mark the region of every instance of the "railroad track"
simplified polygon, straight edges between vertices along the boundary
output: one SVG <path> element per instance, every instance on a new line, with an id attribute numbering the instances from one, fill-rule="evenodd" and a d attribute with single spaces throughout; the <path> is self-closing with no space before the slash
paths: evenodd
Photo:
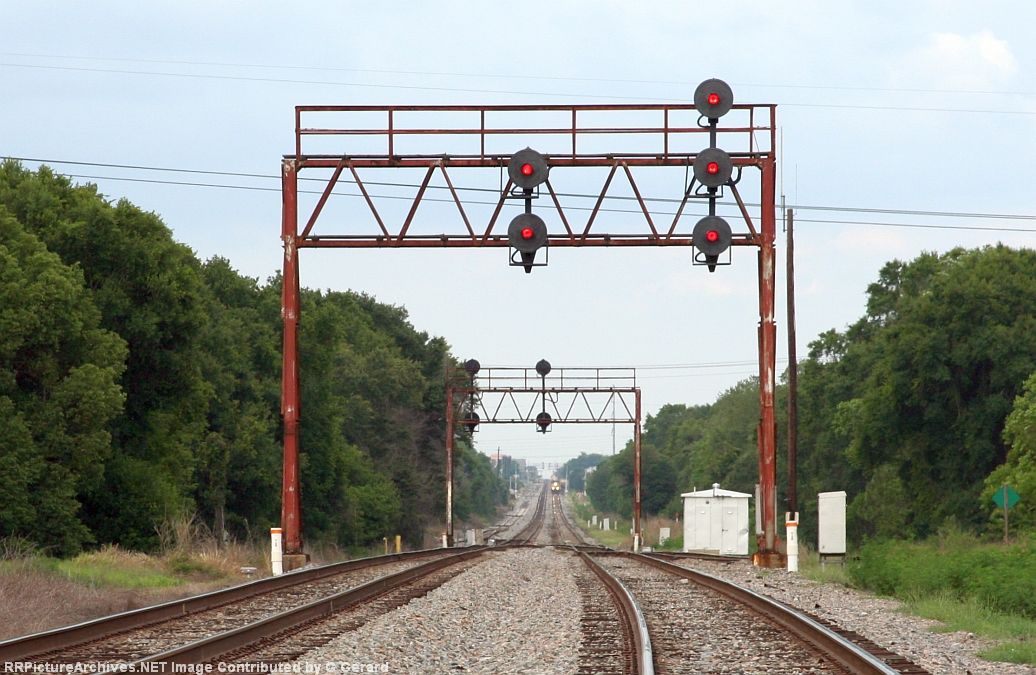
<path id="1" fill-rule="evenodd" d="M 215 631 L 227 631 L 349 588 L 354 588 L 379 577 L 421 565 L 423 560 L 440 558 L 451 552 L 441 549 L 431 549 L 349 561 L 311 568 L 260 580 L 205 594 L 130 611 L 70 626 L 0 642 L 0 661 L 25 661 L 47 663 L 72 663 L 91 662 L 128 663 L 140 658 L 147 650 L 160 651 Z"/>
<path id="2" fill-rule="evenodd" d="M 654 557 L 587 546 L 580 530 L 566 517 L 562 500 L 541 491 L 530 521 L 503 546 L 413 552 L 315 568 L 63 629 L 0 643 L 0 662 L 61 664 L 90 663 L 103 667 L 166 672 L 174 664 L 282 664 L 336 651 L 341 636 L 373 633 L 374 644 L 384 644 L 383 628 L 420 596 L 424 605 L 416 620 L 433 622 L 430 606 L 462 605 L 434 619 L 440 627 L 430 644 L 448 659 L 436 664 L 466 669 L 500 655 L 449 654 L 459 631 L 470 630 L 471 601 L 483 596 L 491 570 L 525 569 L 510 592 L 498 598 L 500 611 L 512 619 L 507 602 L 543 569 L 552 568 L 555 581 L 538 592 L 549 594 L 561 584 L 573 589 L 565 598 L 571 629 L 565 634 L 563 646 L 578 639 L 578 650 L 567 648 L 580 673 L 716 672 L 923 673 L 923 669 L 874 645 L 859 646 L 860 639 L 847 639 L 797 610 L 710 576 Z M 530 620 L 542 625 L 551 607 L 534 605 Z M 403 658 L 404 645 L 382 652 L 382 659 Z M 515 635 L 523 635 L 531 624 L 510 624 Z M 479 651 L 481 642 L 467 640 L 468 650 Z M 479 628 L 497 625 L 491 616 Z"/>
<path id="3" fill-rule="evenodd" d="M 887 673 L 899 672 L 878 657 L 793 609 L 730 583 L 644 555 L 623 552 L 613 555 L 595 554 L 602 566 L 624 582 L 643 609 L 655 645 L 656 667 L 662 672 L 724 672 L 733 664 L 739 664 L 744 672 Z"/>
<path id="4" fill-rule="evenodd" d="M 766 656 L 759 664 L 745 666 L 741 672 L 922 673 L 926 670 L 858 635 L 846 635 L 800 611 L 726 581 L 667 562 L 659 556 L 620 551 L 589 551 L 581 545 L 577 554 L 586 559 L 599 559 L 597 575 L 607 585 L 617 605 L 623 592 L 636 609 L 619 608 L 626 626 L 623 651 L 627 672 L 645 672 L 649 664 L 663 672 L 724 672 L 754 654 Z M 607 621 L 590 629 L 598 638 L 614 644 L 617 640 Z M 647 652 L 631 638 L 636 622 L 646 625 Z M 555 517 L 562 521 L 557 526 L 577 538 L 578 531 L 561 510 L 555 509 Z M 602 672 L 589 654 L 583 670 Z M 591 613 L 599 612 L 598 605 L 592 605 Z M 634 622 L 631 611 L 642 617 Z M 652 637 L 657 638 L 654 650 L 651 646 Z M 672 556 L 683 560 L 695 556 Z M 605 581 L 607 574 L 615 581 Z"/>
<path id="5" fill-rule="evenodd" d="M 546 515 L 547 507 L 547 487 L 545 482 L 542 488 L 538 495 L 535 509 L 532 518 L 524 527 L 511 537 L 506 539 L 497 539 L 498 542 L 508 546 L 514 546 L 535 545 L 534 541 L 537 537 L 543 527 Z"/>
<path id="6" fill-rule="evenodd" d="M 292 660 L 329 642 L 343 632 L 355 629 L 370 620 L 405 604 L 410 600 L 423 595 L 476 564 L 487 549 L 479 547 L 441 557 L 388 576 L 380 577 L 366 584 L 279 614 L 241 628 L 211 636 L 175 649 L 151 655 L 134 663 L 138 667 L 148 663 L 177 664 L 219 663 L 276 664 Z"/>

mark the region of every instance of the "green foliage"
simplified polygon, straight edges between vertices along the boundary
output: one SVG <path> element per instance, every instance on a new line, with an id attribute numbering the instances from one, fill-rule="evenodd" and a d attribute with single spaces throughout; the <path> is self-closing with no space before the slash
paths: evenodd
<path id="1" fill-rule="evenodd" d="M 78 494 L 101 483 L 103 469 L 112 452 L 108 423 L 120 413 L 124 398 L 117 382 L 126 356 L 125 344 L 115 334 L 100 328 L 100 315 L 91 301 L 80 270 L 64 264 L 0 205 L 0 419 L 6 420 L 0 442 L 0 535 L 20 535 L 61 553 L 73 553 L 92 538 L 89 529 L 82 524 Z"/>
<path id="2" fill-rule="evenodd" d="M 902 598 L 911 598 L 947 594 L 959 600 L 974 599 L 993 611 L 1016 614 L 1036 620 L 1036 538 L 1012 545 L 982 544 L 972 536 L 956 532 L 944 532 L 938 539 L 920 543 L 891 540 L 869 542 L 860 549 L 858 559 L 850 563 L 848 570 L 853 583 L 869 590 Z"/>
<path id="3" fill-rule="evenodd" d="M 184 581 L 161 571 L 140 566 L 125 567 L 111 564 L 109 560 L 102 558 L 98 560 L 89 554 L 82 554 L 73 559 L 56 561 L 55 566 L 57 571 L 70 580 L 90 586 L 97 587 L 124 588 L 163 588 L 181 585 Z"/>
<path id="4" fill-rule="evenodd" d="M 1004 515 L 1002 509 L 996 507 L 992 501 L 993 495 L 1005 485 L 1011 486 L 1020 496 L 1018 503 L 1008 511 L 1008 524 L 1016 531 L 1036 529 L 1036 372 L 1025 381 L 1022 394 L 1015 399 L 1012 410 L 1007 418 L 1004 430 L 1004 439 L 1010 448 L 1005 462 L 994 470 L 985 481 L 980 500 L 989 515 L 990 525 L 998 532 L 1002 531 Z"/>
<path id="5" fill-rule="evenodd" d="M 887 464 L 877 468 L 863 490 L 850 504 L 847 510 L 847 529 L 853 532 L 860 539 L 875 538 L 879 539 L 898 538 L 910 530 L 908 526 L 911 516 L 911 497 L 893 466 Z"/>
<path id="6" fill-rule="evenodd" d="M 846 453 L 857 466 L 868 472 L 883 464 L 891 464 L 912 493 L 912 532 L 927 535 L 950 516 L 973 526 L 982 521 L 978 506 L 983 480 L 1008 454 L 1002 439 L 1005 419 L 1024 381 L 1036 368 L 1036 252 L 998 246 L 969 251 L 957 249 L 941 256 L 926 254 L 909 264 L 893 263 L 887 265 L 878 284 L 871 285 L 868 323 L 874 335 L 861 343 L 864 350 L 872 353 L 869 371 L 861 375 L 857 397 L 860 401 L 848 431 L 850 443 Z"/>
<path id="7" fill-rule="evenodd" d="M 201 263 L 188 248 L 176 242 L 159 218 L 124 201 L 109 203 L 91 186 L 75 186 L 44 167 L 33 174 L 14 162 L 0 164 L 0 415 L 7 422 L 0 446 L 0 537 L 20 536 L 63 555 L 75 554 L 84 544 L 114 542 L 133 548 L 152 549 L 158 545 L 156 524 L 196 512 L 217 535 L 266 538 L 266 529 L 279 521 L 281 477 L 281 278 L 263 284 L 237 273 L 224 258 Z M 400 532 L 414 544 L 443 512 L 443 368 L 450 358 L 446 341 L 415 331 L 404 310 L 355 293 L 304 291 L 300 339 L 304 420 L 300 458 L 306 539 L 358 548 Z M 458 514 L 489 515 L 506 497 L 506 489 L 461 432 L 458 439 L 455 504 Z"/>
<path id="8" fill-rule="evenodd" d="M 567 489 L 575 491 L 585 492 L 585 470 L 595 467 L 605 459 L 604 455 L 595 453 L 589 454 L 581 452 L 579 456 L 566 462 L 557 472 L 557 476 L 567 476 L 568 480 Z"/>
<path id="9" fill-rule="evenodd" d="M 683 538 L 681 534 L 666 540 L 663 544 L 654 546 L 656 551 L 676 551 L 678 552 L 683 550 Z"/>
<path id="10" fill-rule="evenodd" d="M 628 518 L 632 517 L 633 503 L 633 447 L 631 442 L 618 454 L 600 463 L 587 481 L 587 494 L 595 507 L 603 511 L 617 513 Z M 641 442 L 641 476 L 642 516 L 659 513 L 667 504 L 676 489 L 675 473 L 670 461 L 656 449 Z"/>
<path id="11" fill-rule="evenodd" d="M 816 541 L 816 493 L 843 489 L 849 494 L 848 537 L 856 542 L 874 538 L 927 536 L 949 520 L 973 529 L 987 525 L 998 532 L 1003 516 L 989 501 L 995 488 L 1010 483 L 1023 497 L 1010 516 L 1021 532 L 1036 527 L 1036 381 L 1021 399 L 1022 385 L 1036 370 L 1036 251 L 999 246 L 924 255 L 910 262 L 893 261 L 885 265 L 868 291 L 867 314 L 843 332 L 830 330 L 816 337 L 798 372 L 798 507 L 803 541 Z M 758 479 L 758 382 L 752 377 L 731 388 L 709 406 L 665 406 L 646 422 L 641 444 L 667 460 L 678 478 L 663 510 L 679 511 L 679 492 L 714 484 L 750 493 Z M 601 463 L 586 489 L 598 508 L 628 513 L 629 475 L 624 459 L 613 458 Z M 777 387 L 778 491 L 783 494 L 787 481 L 786 386 Z"/>
<path id="12" fill-rule="evenodd" d="M 1032 665 L 1036 665 L 1036 638 L 1029 637 L 1027 640 L 1006 642 L 982 651 L 979 656 L 988 660 Z"/>

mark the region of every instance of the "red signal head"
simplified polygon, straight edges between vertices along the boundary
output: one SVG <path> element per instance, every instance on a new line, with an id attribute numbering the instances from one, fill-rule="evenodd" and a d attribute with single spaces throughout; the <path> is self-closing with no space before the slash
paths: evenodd
<path id="1" fill-rule="evenodd" d="M 523 163 L 520 168 L 520 172 L 525 176 L 531 176 L 535 171 L 534 166 L 530 163 Z"/>
<path id="2" fill-rule="evenodd" d="M 721 99 L 720 95 L 714 92 L 710 92 L 708 95 L 707 100 L 709 104 L 714 106 L 719 104 Z"/>
<path id="3" fill-rule="evenodd" d="M 714 243 L 720 239 L 720 235 L 718 231 L 713 229 L 711 229 L 706 232 L 705 238 L 707 242 Z"/>
<path id="4" fill-rule="evenodd" d="M 521 231 L 521 235 L 523 239 L 528 240 L 532 240 L 535 236 L 535 230 L 531 227 L 524 227 Z"/>
<path id="5" fill-rule="evenodd" d="M 718 174 L 720 168 L 718 163 L 713 161 L 708 163 L 706 167 L 707 172 L 712 175 Z"/>

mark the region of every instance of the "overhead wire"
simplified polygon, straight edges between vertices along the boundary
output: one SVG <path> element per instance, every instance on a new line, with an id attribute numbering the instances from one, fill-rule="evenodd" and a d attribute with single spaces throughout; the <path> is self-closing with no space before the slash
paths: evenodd
<path id="1" fill-rule="evenodd" d="M 77 72 L 91 72 L 113 74 L 211 80 L 221 80 L 283 84 L 297 84 L 341 87 L 484 94 L 552 97 L 612 100 L 644 100 L 643 96 L 632 97 L 610 94 L 606 95 L 586 93 L 554 92 L 435 86 L 426 84 L 416 85 L 388 84 L 365 82 L 347 82 L 328 80 L 311 80 L 202 73 L 169 72 L 87 67 L 32 64 L 0 62 L 0 67 Z M 1036 110 L 981 109 L 890 105 L 827 104 L 792 102 L 777 102 L 780 106 L 811 108 L 875 110 L 905 112 L 926 112 L 1036 116 Z M 672 103 L 688 103 L 694 100 L 686 98 L 651 97 L 659 102 Z M 1029 95 L 1022 92 L 1015 92 L 1021 95 Z"/>
<path id="2" fill-rule="evenodd" d="M 185 59 L 151 59 L 136 57 L 117 57 L 85 55 L 30 53 L 26 52 L 0 52 L 1 57 L 58 59 L 76 61 L 115 62 L 275 70 L 359 73 L 363 74 L 450 77 L 474 79 L 498 79 L 570 82 L 585 82 L 611 84 L 642 84 L 693 87 L 698 83 L 682 80 L 606 77 L 586 77 L 538 74 L 533 75 L 522 73 L 477 73 L 473 72 L 344 67 L 340 66 L 320 66 L 277 63 L 251 63 L 189 60 Z M 822 85 L 766 82 L 762 83 L 739 82 L 737 86 L 779 89 L 797 89 L 827 91 L 844 91 L 965 95 L 1036 96 L 1036 92 L 1003 90 L 971 89 L 954 89 L 923 87 L 901 87 L 846 85 Z"/>
<path id="3" fill-rule="evenodd" d="M 180 59 L 147 59 L 136 57 L 104 57 L 88 55 L 50 54 L 15 52 L 0 52 L 0 56 L 95 61 L 225 67 L 260 69 L 317 71 L 328 72 L 352 72 L 370 74 L 437 76 L 490 79 L 521 79 L 550 81 L 637 84 L 654 84 L 684 86 L 694 86 L 698 83 L 681 80 L 667 80 L 636 78 L 609 78 L 564 76 L 540 74 L 533 75 L 517 73 L 479 73 L 448 71 L 354 68 L 335 66 L 314 66 L 278 63 L 257 64 L 251 63 L 188 60 Z M 1005 95 L 1036 96 L 1036 92 L 894 87 L 879 87 L 836 85 L 811 85 L 780 83 L 744 83 L 738 84 L 750 87 L 856 91 L 871 92 L 960 94 L 973 95 Z"/>
<path id="4" fill-rule="evenodd" d="M 1019 214 L 840 206 L 788 204 L 788 208 L 803 211 L 831 212 L 957 218 L 1036 221 L 1036 214 Z M 85 166 L 143 171 L 233 177 L 279 181 L 279 176 L 271 174 L 163 167 L 142 165 L 8 156 L 3 159 L 44 164 Z M 870 220 L 839 220 L 819 218 L 806 218 L 796 216 L 796 223 L 805 223 L 971 231 L 1036 232 L 1036 228 L 979 226 L 975 225 L 959 226 L 944 224 L 885 222 Z M 103 176 L 63 172 L 58 172 L 67 177 L 88 180 L 101 180 L 268 192 L 281 192 L 281 187 L 270 187 L 194 181 L 182 181 L 120 176 Z M 397 188 L 419 188 L 419 184 L 365 180 L 365 184 Z M 600 195 L 558 192 L 558 196 L 581 199 L 597 199 Z M 643 196 L 644 202 L 663 203 L 681 203 L 679 199 Z M 459 186 L 453 188 L 459 191 L 499 193 L 497 189 Z M 601 212 L 643 214 L 641 210 L 600 207 Z M 370 195 L 377 199 L 412 200 L 411 196 L 397 195 Z M 606 199 L 617 201 L 635 201 L 633 196 L 605 195 Z M 496 202 L 468 200 L 468 204 L 496 206 Z M 336 191 L 335 196 L 362 197 L 362 194 Z M 454 203 L 452 199 L 423 198 L 429 202 Z M 593 208 L 568 205 L 568 210 L 589 211 Z M 299 180 L 326 183 L 324 178 L 302 178 Z M 448 189 L 447 186 L 428 185 L 426 189 Z M 323 194 L 315 190 L 298 190 L 304 194 Z M 340 182 L 355 185 L 355 180 L 342 178 Z M 654 212 L 658 215 L 675 215 L 675 212 Z M 747 206 L 759 206 L 747 201 Z"/>

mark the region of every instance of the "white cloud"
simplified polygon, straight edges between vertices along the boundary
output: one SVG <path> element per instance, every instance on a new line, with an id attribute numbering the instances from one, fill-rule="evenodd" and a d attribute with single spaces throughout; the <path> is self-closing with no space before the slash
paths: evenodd
<path id="1" fill-rule="evenodd" d="M 930 35 L 927 44 L 908 53 L 897 68 L 895 79 L 903 85 L 958 89 L 988 88 L 1007 82 L 1019 68 L 1006 40 L 998 39 L 989 29 L 970 35 L 951 33 L 935 33 Z"/>

